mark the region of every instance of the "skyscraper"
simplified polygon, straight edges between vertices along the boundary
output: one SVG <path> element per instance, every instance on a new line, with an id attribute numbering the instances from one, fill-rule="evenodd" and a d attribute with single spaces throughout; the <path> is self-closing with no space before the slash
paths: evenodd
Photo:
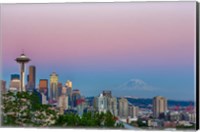
<path id="1" fill-rule="evenodd" d="M 25 63 L 28 63 L 30 60 L 23 52 L 19 57 L 15 59 L 16 62 L 20 64 L 20 91 L 26 91 L 25 86 L 24 80 L 25 74 Z"/>
<path id="2" fill-rule="evenodd" d="M 167 99 L 161 96 L 157 96 L 153 98 L 153 117 L 155 118 L 159 118 L 159 115 L 163 113 L 167 112 Z"/>
<path id="3" fill-rule="evenodd" d="M 103 96 L 102 92 L 99 96 L 98 98 L 97 96 L 97 106 L 98 112 L 99 112 L 102 113 L 100 112 L 106 113 L 108 110 L 108 100 L 106 96 Z"/>
<path id="4" fill-rule="evenodd" d="M 128 100 L 124 98 L 120 98 L 122 99 L 119 99 L 119 117 L 124 118 L 126 119 L 128 116 Z"/>
<path id="5" fill-rule="evenodd" d="M 118 115 L 117 104 L 117 99 L 114 97 L 112 97 L 111 91 L 104 91 L 98 96 L 100 97 L 95 97 L 93 101 L 94 105 L 93 105 L 95 109 L 96 110 L 100 112 L 104 112 L 104 113 L 108 111 L 112 113 L 115 117 L 116 116 Z"/>
<path id="6" fill-rule="evenodd" d="M 57 101 L 58 99 L 58 76 L 54 71 L 50 76 L 50 100 L 53 101 Z"/>
<path id="7" fill-rule="evenodd" d="M 72 100 L 72 82 L 68 80 L 67 80 L 65 84 L 64 92 L 65 91 L 67 92 L 65 92 L 68 97 L 68 103 L 71 107 L 73 103 Z"/>
<path id="8" fill-rule="evenodd" d="M 48 80 L 46 79 L 40 79 L 39 82 L 39 90 L 42 94 L 43 92 L 45 96 L 48 96 Z"/>
<path id="9" fill-rule="evenodd" d="M 36 87 L 35 82 L 36 84 L 36 67 L 32 65 L 33 66 L 29 66 L 29 70 L 28 81 L 28 90 L 33 91 L 33 89 L 37 88 Z"/>

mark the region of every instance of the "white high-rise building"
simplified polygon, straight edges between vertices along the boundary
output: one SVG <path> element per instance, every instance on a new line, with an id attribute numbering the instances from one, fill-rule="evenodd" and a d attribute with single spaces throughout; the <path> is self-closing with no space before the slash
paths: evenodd
<path id="1" fill-rule="evenodd" d="M 99 94 L 101 95 L 97 98 L 97 108 L 100 113 L 102 113 L 100 112 L 106 113 L 108 109 L 108 102 L 107 97 L 103 96 L 103 94 Z"/>
<path id="2" fill-rule="evenodd" d="M 107 111 L 111 112 L 112 115 L 117 116 L 118 114 L 117 103 L 117 99 L 114 97 L 112 97 L 111 92 L 112 91 L 103 91 L 102 95 L 101 93 L 99 97 L 95 97 L 94 100 L 94 108 L 100 112 L 102 112 L 106 113 Z"/>

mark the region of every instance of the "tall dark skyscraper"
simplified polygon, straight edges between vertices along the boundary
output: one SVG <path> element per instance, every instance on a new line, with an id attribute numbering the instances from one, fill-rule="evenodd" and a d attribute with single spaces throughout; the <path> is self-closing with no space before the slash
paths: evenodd
<path id="1" fill-rule="evenodd" d="M 36 67 L 34 66 L 29 66 L 29 70 L 28 81 L 28 90 L 34 91 L 32 90 L 35 89 L 36 87 Z"/>

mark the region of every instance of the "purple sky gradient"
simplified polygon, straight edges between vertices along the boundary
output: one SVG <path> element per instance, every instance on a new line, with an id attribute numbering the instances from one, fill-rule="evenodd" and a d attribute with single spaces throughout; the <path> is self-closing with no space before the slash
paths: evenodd
<path id="1" fill-rule="evenodd" d="M 143 71 L 161 71 L 172 72 L 167 77 L 174 80 L 173 76 L 176 76 L 180 73 L 189 73 L 185 76 L 188 76 L 191 85 L 182 91 L 185 92 L 194 87 L 194 68 L 195 60 L 194 56 L 195 52 L 195 2 L 151 2 L 147 3 L 114 3 L 66 4 L 34 4 L 2 5 L 2 29 L 3 57 L 3 71 L 5 78 L 9 78 L 10 74 L 18 72 L 18 68 L 16 64 L 13 60 L 20 54 L 23 48 L 27 55 L 31 58 L 30 64 L 36 65 L 38 74 L 38 78 L 43 77 L 49 78 L 49 75 L 52 71 L 63 70 L 66 75 L 68 70 L 72 74 L 74 72 L 81 71 L 86 73 L 90 71 L 95 71 L 100 73 L 109 71 L 118 72 L 122 75 L 126 76 L 123 72 L 129 73 Z M 147 74 L 143 76 L 147 81 L 156 83 L 150 79 L 152 76 Z M 184 85 L 174 85 L 180 90 Z M 159 87 L 166 86 L 166 83 L 160 84 L 159 82 Z M 191 93 L 188 98 L 193 99 L 193 94 Z M 94 84 L 86 87 L 94 88 Z M 84 87 L 85 84 L 78 82 L 78 83 Z M 108 84 L 104 87 L 109 87 L 112 85 Z M 172 98 L 176 96 L 168 95 Z M 135 73 L 132 77 L 136 78 Z M 63 80 L 66 80 L 63 74 Z M 124 82 L 128 80 L 124 78 Z M 182 69 L 179 71 L 176 69 Z M 95 79 L 101 79 L 97 77 Z"/>

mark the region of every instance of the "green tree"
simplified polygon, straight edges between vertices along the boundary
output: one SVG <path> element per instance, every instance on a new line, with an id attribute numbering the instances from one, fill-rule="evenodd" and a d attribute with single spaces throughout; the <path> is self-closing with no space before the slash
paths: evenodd
<path id="1" fill-rule="evenodd" d="M 5 126 L 27 126 L 25 127 L 32 126 L 41 126 L 46 127 L 44 126 L 49 126 L 55 123 L 55 121 L 57 118 L 57 113 L 52 107 L 48 105 L 44 105 L 40 104 L 38 95 L 36 93 L 20 92 L 15 93 L 13 92 L 8 91 L 8 93 L 4 94 L 3 93 L 2 104 L 2 113 L 3 111 L 2 118 L 3 118 L 2 125 Z"/>
<path id="2" fill-rule="evenodd" d="M 115 123 L 114 116 L 111 114 L 112 113 L 108 111 L 105 115 L 105 121 L 104 125 L 107 127 L 115 127 Z"/>

